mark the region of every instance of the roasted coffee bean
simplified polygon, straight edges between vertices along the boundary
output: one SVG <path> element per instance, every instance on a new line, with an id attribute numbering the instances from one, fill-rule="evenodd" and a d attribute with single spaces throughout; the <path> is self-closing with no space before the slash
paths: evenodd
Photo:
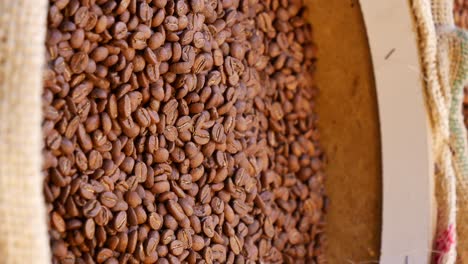
<path id="1" fill-rule="evenodd" d="M 113 251 L 107 248 L 102 248 L 98 253 L 96 259 L 98 264 L 99 263 L 103 263 L 107 260 L 113 256 Z"/>
<path id="2" fill-rule="evenodd" d="M 59 232 L 65 232 L 66 228 L 65 222 L 61 215 L 59 213 L 55 212 L 54 211 L 51 215 L 51 223 L 54 228 Z"/>
<path id="3" fill-rule="evenodd" d="M 152 229 L 156 230 L 160 230 L 162 227 L 163 223 L 163 219 L 161 216 L 154 212 L 152 212 L 151 214 L 150 212 L 148 219 L 148 223 Z"/>
<path id="4" fill-rule="evenodd" d="M 291 244 L 295 245 L 299 243 L 300 243 L 302 234 L 297 230 L 295 229 L 288 231 L 288 239 Z"/>
<path id="5" fill-rule="evenodd" d="M 206 236 L 210 238 L 214 236 L 214 225 L 212 217 L 207 217 L 203 222 L 203 231 Z"/>
<path id="6" fill-rule="evenodd" d="M 187 217 L 184 212 L 182 208 L 178 203 L 173 200 L 169 200 L 167 204 L 167 208 L 168 210 L 171 214 L 177 221 L 181 221 L 183 219 Z"/>
<path id="7" fill-rule="evenodd" d="M 118 201 L 118 197 L 113 193 L 108 191 L 109 192 L 105 192 L 100 195 L 100 200 L 102 204 L 103 205 L 109 208 L 113 208 L 116 205 Z"/>
<path id="8" fill-rule="evenodd" d="M 88 65 L 89 57 L 87 56 L 89 55 L 84 52 L 77 52 L 71 57 L 70 64 L 70 69 L 71 69 L 73 73 L 80 73 L 84 71 Z"/>
<path id="9" fill-rule="evenodd" d="M 211 264 L 213 263 L 213 256 L 211 247 L 205 247 L 203 255 L 204 259 L 206 263 Z"/>
<path id="10" fill-rule="evenodd" d="M 94 223 L 93 219 L 88 219 L 85 224 L 84 227 L 84 233 L 86 238 L 89 239 L 93 239 L 95 232 L 95 221 Z"/>
<path id="11" fill-rule="evenodd" d="M 119 231 L 119 232 L 123 231 L 126 227 L 127 223 L 127 214 L 125 211 L 121 211 L 115 216 L 114 221 L 114 226 L 115 230 Z"/>
<path id="12" fill-rule="evenodd" d="M 175 238 L 174 231 L 169 229 L 163 232 L 161 238 L 161 242 L 165 245 L 166 245 L 172 242 Z"/>
<path id="13" fill-rule="evenodd" d="M 178 240 L 175 240 L 171 242 L 169 248 L 170 251 L 173 255 L 178 256 L 182 254 L 184 249 L 184 243 Z"/>
<path id="14" fill-rule="evenodd" d="M 203 249 L 205 245 L 205 243 L 202 237 L 198 235 L 194 235 L 192 238 L 192 249 L 196 251 L 199 251 Z"/>
<path id="15" fill-rule="evenodd" d="M 128 237 L 129 237 L 128 241 L 127 252 L 131 253 L 131 254 L 135 251 L 137 243 L 138 236 L 138 232 L 135 230 L 131 232 L 130 232 Z"/>
<path id="16" fill-rule="evenodd" d="M 89 200 L 83 207 L 83 215 L 90 218 L 95 217 L 97 216 L 101 209 L 101 207 L 100 203 L 96 200 Z"/>
<path id="17" fill-rule="evenodd" d="M 62 259 L 66 257 L 67 253 L 67 247 L 64 241 L 58 240 L 60 241 L 55 241 L 52 243 L 51 250 L 53 255 L 59 259 Z"/>

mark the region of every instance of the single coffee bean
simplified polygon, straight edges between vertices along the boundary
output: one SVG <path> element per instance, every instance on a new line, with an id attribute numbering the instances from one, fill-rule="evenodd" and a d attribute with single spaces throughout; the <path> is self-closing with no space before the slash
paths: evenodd
<path id="1" fill-rule="evenodd" d="M 61 259 L 65 258 L 67 255 L 67 247 L 64 242 L 59 240 L 52 243 L 51 250 L 53 255 L 58 258 Z"/>
<path id="2" fill-rule="evenodd" d="M 85 216 L 86 217 L 91 218 L 97 216 L 101 209 L 101 207 L 100 203 L 96 200 L 89 200 L 83 207 L 83 213 Z"/>
<path id="3" fill-rule="evenodd" d="M 130 36 L 130 46 L 135 49 L 137 50 L 141 50 L 145 48 L 147 46 L 146 41 L 146 37 L 145 39 L 144 33 L 140 32 L 136 32 Z"/>
<path id="4" fill-rule="evenodd" d="M 300 243 L 301 239 L 301 234 L 298 230 L 294 229 L 289 232 L 288 233 L 288 239 L 291 244 L 295 245 L 299 243 Z"/>
<path id="5" fill-rule="evenodd" d="M 229 244 L 231 249 L 236 255 L 240 254 L 241 251 L 243 247 L 240 240 L 237 236 L 231 236 L 229 240 Z"/>
<path id="6" fill-rule="evenodd" d="M 122 22 L 117 22 L 113 27 L 112 31 L 113 35 L 113 38 L 117 39 L 117 40 L 126 38 L 127 36 L 128 29 L 126 24 Z"/>
<path id="7" fill-rule="evenodd" d="M 165 231 L 162 234 L 161 238 L 161 242 L 165 245 L 167 245 L 172 242 L 175 238 L 174 231 L 169 229 Z"/>
<path id="8" fill-rule="evenodd" d="M 94 223 L 93 219 L 89 219 L 85 221 L 84 229 L 85 237 L 88 239 L 93 239 L 95 232 L 95 221 Z"/>
<path id="9" fill-rule="evenodd" d="M 79 73 L 83 72 L 86 68 L 88 64 L 89 57 L 88 56 L 85 52 L 77 52 L 79 53 L 75 53 L 71 58 L 70 65 L 71 70 L 75 73 Z"/>
<path id="10" fill-rule="evenodd" d="M 160 230 L 162 227 L 163 223 L 163 219 L 161 216 L 154 212 L 153 212 L 149 215 L 148 219 L 150 227 L 155 230 Z"/>
<path id="11" fill-rule="evenodd" d="M 214 197 L 211 201 L 211 207 L 213 208 L 213 212 L 217 214 L 222 214 L 224 211 L 224 201 L 223 201 L 218 197 Z"/>
<path id="12" fill-rule="evenodd" d="M 138 232 L 135 230 L 131 232 L 130 232 L 128 237 L 129 237 L 128 241 L 127 252 L 129 253 L 133 253 L 135 251 L 137 243 L 138 236 Z"/>
<path id="13" fill-rule="evenodd" d="M 208 131 L 199 129 L 201 130 L 194 131 L 194 137 L 193 137 L 195 142 L 200 145 L 204 145 L 208 143 L 210 139 L 210 136 Z"/>
<path id="14" fill-rule="evenodd" d="M 213 263 L 213 258 L 214 260 L 211 247 L 206 247 L 204 250 L 204 261 L 205 259 L 206 263 L 211 264 Z"/>
<path id="15" fill-rule="evenodd" d="M 250 210 L 249 206 L 240 200 L 235 200 L 233 203 L 233 207 L 234 211 L 240 215 L 241 216 L 245 216 Z"/>
<path id="16" fill-rule="evenodd" d="M 147 215 L 145 210 L 144 210 L 142 206 L 139 206 L 135 208 L 135 212 L 138 224 L 140 225 L 146 222 L 147 220 Z"/>
<path id="17" fill-rule="evenodd" d="M 225 262 L 226 260 L 226 256 L 227 252 L 226 247 L 220 244 L 216 244 L 212 246 L 212 251 L 213 259 L 214 259 L 220 262 Z"/>
<path id="18" fill-rule="evenodd" d="M 99 263 L 103 263 L 107 260 L 113 256 L 113 251 L 107 248 L 102 248 L 97 255 L 97 262 Z"/>
<path id="19" fill-rule="evenodd" d="M 169 200 L 167 204 L 167 207 L 169 211 L 174 218 L 179 221 L 187 217 L 184 213 L 184 212 L 182 208 L 178 203 L 173 200 Z"/>
<path id="20" fill-rule="evenodd" d="M 130 226 L 134 226 L 138 225 L 138 221 L 136 213 L 134 209 L 135 208 L 129 207 L 127 210 L 127 217 L 128 223 Z"/>
<path id="21" fill-rule="evenodd" d="M 51 215 L 51 222 L 53 227 L 59 232 L 65 232 L 66 228 L 65 222 L 61 215 L 59 213 L 55 212 L 54 211 Z"/>
<path id="22" fill-rule="evenodd" d="M 213 221 L 211 217 L 207 217 L 203 222 L 203 231 L 206 236 L 211 238 L 212 237 L 214 236 L 214 225 Z"/>
<path id="23" fill-rule="evenodd" d="M 73 89 L 71 95 L 72 100 L 76 103 L 82 102 L 91 92 L 93 88 L 93 85 L 89 82 L 84 82 L 80 84 Z"/>
<path id="24" fill-rule="evenodd" d="M 165 181 L 160 181 L 162 182 L 158 182 L 154 183 L 153 187 L 152 188 L 152 192 L 156 194 L 160 194 L 166 192 L 170 190 L 170 186 L 169 182 Z"/>
<path id="25" fill-rule="evenodd" d="M 126 200 L 130 207 L 131 206 L 133 208 L 137 207 L 142 201 L 138 194 L 135 192 L 128 192 L 126 195 Z"/>
<path id="26" fill-rule="evenodd" d="M 114 193 L 107 191 L 109 192 L 105 192 L 100 195 L 100 200 L 101 204 L 109 208 L 112 208 L 117 204 L 118 198 Z"/>
<path id="27" fill-rule="evenodd" d="M 101 211 L 99 213 L 94 219 L 95 223 L 100 226 L 104 226 L 108 224 L 110 220 L 112 215 L 110 211 L 111 210 L 106 207 L 102 207 Z"/>
<path id="28" fill-rule="evenodd" d="M 166 162 L 167 161 L 169 157 L 169 153 L 167 149 L 163 148 L 159 148 L 154 154 L 154 161 L 160 163 Z"/>
<path id="29" fill-rule="evenodd" d="M 115 216 L 114 221 L 114 227 L 118 232 L 122 232 L 126 227 L 127 223 L 127 215 L 125 211 L 121 211 Z"/>
<path id="30" fill-rule="evenodd" d="M 173 255 L 178 256 L 182 254 L 184 249 L 184 246 L 182 242 L 178 240 L 175 240 L 170 244 L 169 249 L 170 251 Z"/>
<path id="31" fill-rule="evenodd" d="M 180 230 L 177 234 L 177 239 L 183 243 L 185 249 L 186 248 L 192 248 L 193 241 L 192 240 L 192 234 L 193 230 L 191 229 L 182 229 L 184 230 Z"/>
<path id="32" fill-rule="evenodd" d="M 81 196 L 86 199 L 90 199 L 94 198 L 95 194 L 95 191 L 92 185 L 87 183 L 82 183 L 79 189 Z"/>
<path id="33" fill-rule="evenodd" d="M 206 204 L 210 202 L 211 200 L 211 189 L 209 185 L 206 185 L 200 190 L 199 195 L 199 199 L 202 204 Z"/>
<path id="34" fill-rule="evenodd" d="M 158 241 L 156 239 L 152 238 L 151 238 L 147 240 L 145 248 L 145 251 L 147 255 L 151 255 L 154 252 L 156 252 L 157 244 L 158 246 Z"/>

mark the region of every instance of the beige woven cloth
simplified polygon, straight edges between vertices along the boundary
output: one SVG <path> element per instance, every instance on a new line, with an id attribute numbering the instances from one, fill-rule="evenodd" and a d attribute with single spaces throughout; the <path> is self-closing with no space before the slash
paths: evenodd
<path id="1" fill-rule="evenodd" d="M 0 0 L 0 262 L 9 264 L 18 263 L 50 263 L 49 243 L 47 233 L 45 203 L 42 195 L 41 154 L 41 106 L 42 76 L 41 71 L 44 61 L 44 43 L 46 28 L 47 0 Z"/>
<path id="2" fill-rule="evenodd" d="M 468 202 L 466 198 L 468 178 L 468 168 L 467 135 L 464 127 L 462 111 L 463 99 L 463 88 L 468 76 L 468 45 L 466 32 L 455 28 L 453 14 L 453 1 L 441 0 L 412 0 L 418 31 L 425 83 L 426 106 L 430 117 L 433 143 L 432 149 L 435 162 L 435 182 L 437 205 L 437 231 L 434 244 L 434 263 L 468 263 Z"/>

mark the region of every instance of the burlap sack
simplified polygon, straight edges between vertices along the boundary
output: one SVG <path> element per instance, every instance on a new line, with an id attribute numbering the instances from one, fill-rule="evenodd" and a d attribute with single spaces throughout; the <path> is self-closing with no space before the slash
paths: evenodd
<path id="1" fill-rule="evenodd" d="M 0 263 L 50 263 L 48 238 L 47 233 L 45 204 L 42 195 L 41 154 L 41 106 L 42 76 L 41 71 L 44 61 L 44 41 L 46 29 L 47 0 L 0 0 L 0 7 Z"/>
<path id="2" fill-rule="evenodd" d="M 434 263 L 468 263 L 468 202 L 466 198 L 468 178 L 468 168 L 467 135 L 464 127 L 462 111 L 463 97 L 463 88 L 468 76 L 468 60 L 467 33 L 455 27 L 453 16 L 453 1 L 439 0 L 414 0 L 413 5 L 419 37 L 421 58 L 424 69 L 426 104 L 431 121 L 433 144 L 432 148 L 435 161 L 435 174 L 437 206 L 437 231 L 434 246 Z"/>

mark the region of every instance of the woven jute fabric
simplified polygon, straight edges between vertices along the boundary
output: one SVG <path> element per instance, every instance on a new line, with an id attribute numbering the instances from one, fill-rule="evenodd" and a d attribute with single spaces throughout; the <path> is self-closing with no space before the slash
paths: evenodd
<path id="1" fill-rule="evenodd" d="M 50 254 L 47 231 L 45 203 L 42 194 L 41 155 L 41 112 L 42 71 L 44 60 L 44 42 L 46 30 L 47 0 L 1 0 L 0 5 L 0 263 L 50 263 Z"/>
<path id="2" fill-rule="evenodd" d="M 437 202 L 437 232 L 434 241 L 434 263 L 468 263 L 468 202 L 466 198 L 468 178 L 468 168 L 467 135 L 464 127 L 462 111 L 463 97 L 463 87 L 468 75 L 467 40 L 466 32 L 455 27 L 453 15 L 453 1 L 439 0 L 413 0 L 413 6 L 419 38 L 420 52 L 424 72 L 426 106 L 430 118 L 432 137 L 432 148 L 435 165 L 435 190 Z"/>

